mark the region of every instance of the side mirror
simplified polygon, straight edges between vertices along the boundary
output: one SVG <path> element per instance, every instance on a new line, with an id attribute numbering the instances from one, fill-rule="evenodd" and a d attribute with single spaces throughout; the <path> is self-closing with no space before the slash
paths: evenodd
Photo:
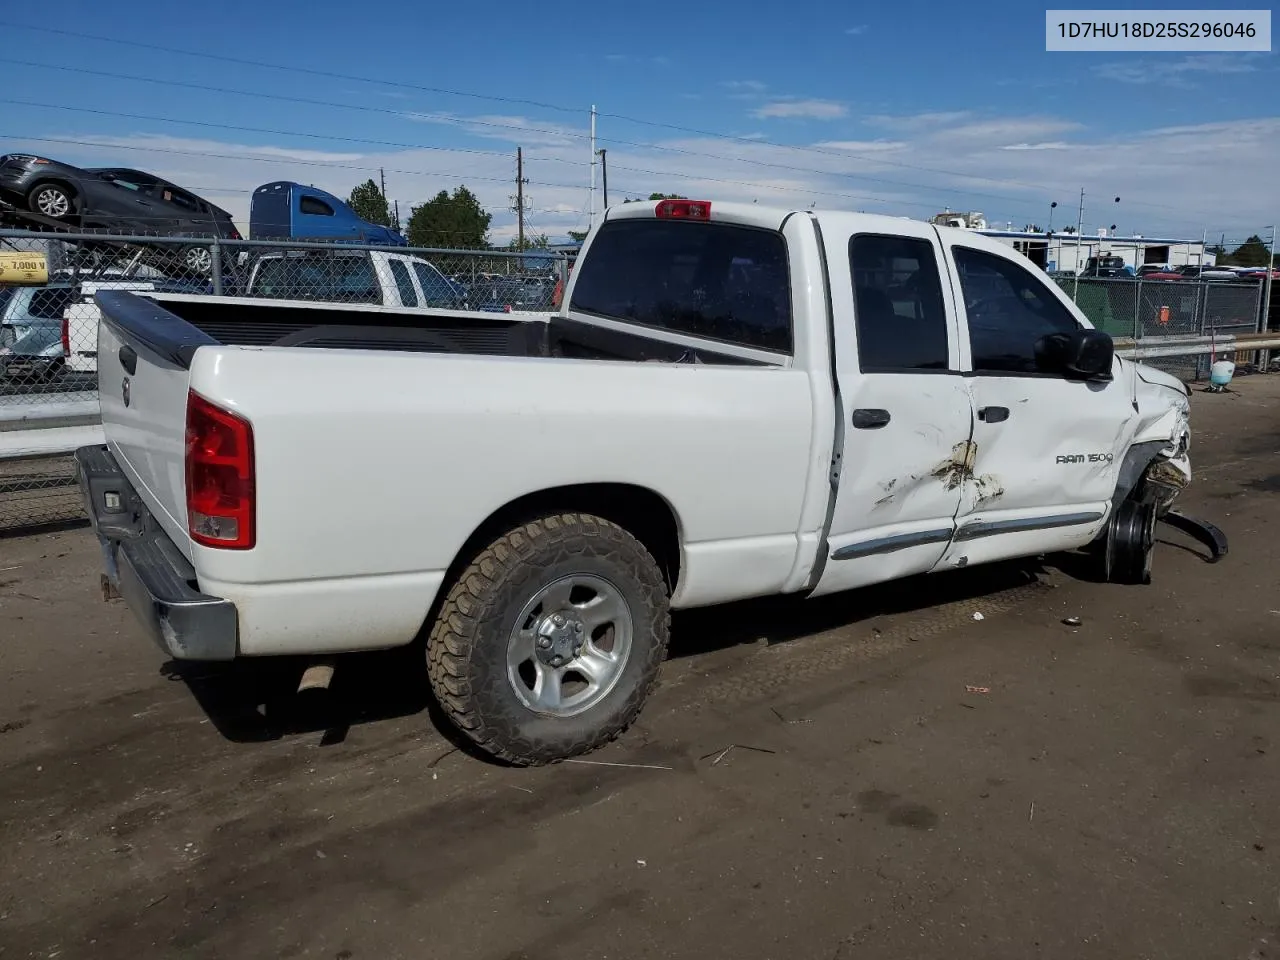
<path id="1" fill-rule="evenodd" d="M 1073 333 L 1053 333 L 1040 338 L 1035 345 L 1036 368 L 1042 372 L 1060 374 L 1072 379 L 1109 382 L 1112 378 L 1114 346 L 1111 336 L 1103 331 L 1092 329 L 1081 329 Z"/>

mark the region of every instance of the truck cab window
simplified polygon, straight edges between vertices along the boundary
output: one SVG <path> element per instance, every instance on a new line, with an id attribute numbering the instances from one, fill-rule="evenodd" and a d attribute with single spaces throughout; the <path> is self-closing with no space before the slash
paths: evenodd
<path id="1" fill-rule="evenodd" d="M 622 219 L 604 224 L 593 241 L 590 256 L 583 259 L 569 309 L 608 318 L 764 350 L 788 352 L 792 349 L 792 309 L 785 242 L 781 234 L 763 229 L 722 223 L 637 219 Z"/>
<path id="2" fill-rule="evenodd" d="M 983 373 L 1033 373 L 1038 371 L 1034 345 L 1043 336 L 1056 332 L 1070 333 L 1079 329 L 1079 324 L 1066 307 L 1028 270 L 1004 257 L 958 245 L 953 250 L 965 305 L 974 372 Z"/>
<path id="3" fill-rule="evenodd" d="M 317 198 L 310 196 L 302 196 L 299 201 L 299 209 L 301 213 L 305 214 L 325 216 L 334 216 L 334 210 L 325 202 Z"/>
<path id="4" fill-rule="evenodd" d="M 855 317 L 860 368 L 864 372 L 901 372 L 949 369 L 949 356 L 947 319 L 936 254 L 933 245 L 925 239 L 864 234 L 852 237 L 849 245 L 850 267 L 854 287 Z"/>

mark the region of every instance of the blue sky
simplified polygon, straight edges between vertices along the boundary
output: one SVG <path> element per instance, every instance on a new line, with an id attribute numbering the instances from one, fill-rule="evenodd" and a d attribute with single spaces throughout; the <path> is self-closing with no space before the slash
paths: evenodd
<path id="1" fill-rule="evenodd" d="M 1055 200 L 1054 227 L 1074 223 L 1080 188 L 1086 189 L 1085 230 L 1116 223 L 1121 233 L 1247 236 L 1280 218 L 1275 175 L 1280 148 L 1277 54 L 1045 53 L 1043 6 L 1023 2 L 854 4 L 795 0 L 770 15 L 749 15 L 743 3 L 606 2 L 584 5 L 352 3 L 225 0 L 213 8 L 136 0 L 127 9 L 67 0 L 54 21 L 19 9 L 7 18 L 4 89 L 0 96 L 0 151 L 31 150 L 81 164 L 127 164 L 168 176 L 227 208 L 244 224 L 251 188 L 272 179 L 298 179 L 343 194 L 382 167 L 402 213 L 436 192 L 465 182 L 494 214 L 494 240 L 511 235 L 515 147 L 524 147 L 532 229 L 557 236 L 588 223 L 588 107 L 597 104 L 599 145 L 608 151 L 610 201 L 657 191 L 797 206 L 835 207 L 925 217 L 943 209 L 982 210 L 992 222 L 1046 225 Z M 43 27 L 276 65 L 279 69 L 24 28 Z"/>

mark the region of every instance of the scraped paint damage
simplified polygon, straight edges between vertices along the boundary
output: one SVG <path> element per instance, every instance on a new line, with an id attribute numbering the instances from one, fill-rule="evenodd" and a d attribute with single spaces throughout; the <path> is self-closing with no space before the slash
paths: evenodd
<path id="1" fill-rule="evenodd" d="M 943 480 L 945 489 L 954 490 L 968 480 L 974 484 L 976 502 L 981 503 L 996 499 L 1004 494 L 1003 487 L 998 478 L 990 474 L 975 476 L 974 467 L 976 461 L 977 445 L 971 441 L 965 441 L 954 445 L 951 457 L 941 463 L 932 471 L 931 476 Z"/>

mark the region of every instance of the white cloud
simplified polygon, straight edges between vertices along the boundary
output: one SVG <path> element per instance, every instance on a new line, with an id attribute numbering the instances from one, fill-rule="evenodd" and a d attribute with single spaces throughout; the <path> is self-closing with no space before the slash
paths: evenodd
<path id="1" fill-rule="evenodd" d="M 869 29 L 869 25 L 865 24 L 851 26 L 845 30 L 845 34 L 853 36 L 858 36 L 866 33 Z"/>
<path id="2" fill-rule="evenodd" d="M 1280 117 L 1170 126 L 1100 137 L 1072 121 L 1050 116 L 977 117 L 963 111 L 892 118 L 893 137 L 810 141 L 807 149 L 751 140 L 693 136 L 665 139 L 610 121 L 601 122 L 601 146 L 607 147 L 610 201 L 662 192 L 807 208 L 857 209 L 926 218 L 944 208 L 983 210 L 991 221 L 1044 222 L 1051 200 L 1072 209 L 1081 186 L 1086 189 L 1085 227 L 1097 227 L 1099 218 L 1148 235 L 1200 235 L 1201 229 L 1244 235 L 1262 230 L 1258 186 L 1269 183 L 1280 146 Z M 346 197 L 352 187 L 385 169 L 389 194 L 406 220 L 412 205 L 464 183 L 494 215 L 491 234 L 498 243 L 516 233 L 509 197 L 514 191 L 515 145 L 524 146 L 530 231 L 558 237 L 587 225 L 588 146 L 586 130 L 526 116 L 455 116 L 453 125 L 482 137 L 468 153 L 432 148 L 347 148 L 331 151 L 151 135 L 95 136 L 68 130 L 60 143 L 0 139 L 0 151 L 37 149 L 76 164 L 139 166 L 183 184 L 231 211 L 244 230 L 252 189 L 273 179 L 296 179 Z M 1122 203 L 1103 212 L 1098 199 L 1121 195 Z M 531 130 L 548 131 L 539 143 Z"/>
<path id="3" fill-rule="evenodd" d="M 898 151 L 908 146 L 906 141 L 890 141 L 882 140 L 864 141 L 842 140 L 840 141 L 820 141 L 813 146 L 827 150 L 845 151 L 851 153 L 864 153 Z"/>
<path id="4" fill-rule="evenodd" d="M 734 91 L 743 91 L 753 93 L 759 93 L 767 89 L 767 85 L 761 81 L 747 79 L 749 80 L 730 80 L 721 82 L 721 86 Z"/>
<path id="5" fill-rule="evenodd" d="M 871 115 L 864 118 L 866 124 L 905 131 L 923 130 L 957 122 L 968 118 L 971 114 L 967 111 L 948 111 L 944 112 L 927 112 L 911 115 Z"/>
<path id="6" fill-rule="evenodd" d="M 754 111 L 752 115 L 758 118 L 798 118 L 824 120 L 837 119 L 847 115 L 847 108 L 842 104 L 834 101 L 819 99 L 779 99 L 768 102 Z"/>
<path id="7" fill-rule="evenodd" d="M 1173 87 L 1190 88 L 1197 86 L 1195 78 L 1216 75 L 1251 73 L 1257 70 L 1257 58 L 1248 55 L 1232 54 L 1205 54 L 1172 59 L 1153 59 L 1111 62 L 1096 65 L 1092 68 L 1094 73 L 1103 79 L 1130 84 L 1162 84 Z"/>

